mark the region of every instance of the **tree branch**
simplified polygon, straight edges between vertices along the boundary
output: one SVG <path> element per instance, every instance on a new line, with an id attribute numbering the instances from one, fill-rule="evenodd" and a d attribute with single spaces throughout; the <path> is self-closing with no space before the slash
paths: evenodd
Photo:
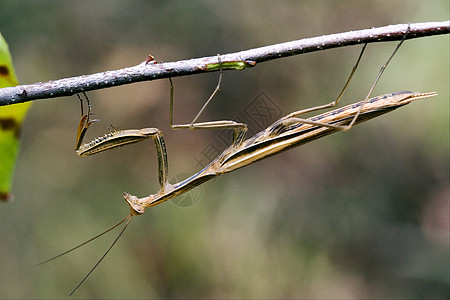
<path id="1" fill-rule="evenodd" d="M 73 95 L 80 92 L 100 89 L 143 81 L 148 81 L 165 78 L 181 76 L 213 71 L 218 71 L 220 62 L 223 69 L 241 70 L 256 65 L 257 63 L 289 56 L 328 49 L 366 43 L 401 40 L 410 26 L 410 32 L 406 39 L 411 39 L 428 36 L 446 34 L 450 33 L 450 20 L 442 22 L 434 22 L 393 25 L 369 29 L 347 32 L 297 40 L 233 53 L 207 57 L 163 63 L 156 63 L 151 56 L 139 65 L 116 70 L 68 78 L 52 81 L 27 85 L 22 85 L 0 89 L 0 106 L 25 102 L 33 100 Z"/>

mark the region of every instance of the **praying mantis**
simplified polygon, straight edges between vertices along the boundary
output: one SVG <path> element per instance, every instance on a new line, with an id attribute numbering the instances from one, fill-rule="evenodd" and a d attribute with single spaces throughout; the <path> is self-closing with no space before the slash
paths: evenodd
<path id="1" fill-rule="evenodd" d="M 113 128 L 109 133 L 84 144 L 83 139 L 89 127 L 98 120 L 91 120 L 91 106 L 86 95 L 87 107 L 87 114 L 83 113 L 83 99 L 78 95 L 81 102 L 81 118 L 78 128 L 75 151 L 78 156 L 84 157 L 129 144 L 139 142 L 150 138 L 156 146 L 158 165 L 158 177 L 160 188 L 156 193 L 142 198 L 126 193 L 122 194 L 130 209 L 129 215 L 113 227 L 91 239 L 43 263 L 47 262 L 63 255 L 91 241 L 115 228 L 126 221 L 125 225 L 114 241 L 97 263 L 76 287 L 70 295 L 76 291 L 105 257 L 125 231 L 133 216 L 143 214 L 146 208 L 154 207 L 170 199 L 187 192 L 199 185 L 222 174 L 228 173 L 241 168 L 268 157 L 339 131 L 348 131 L 355 125 L 392 111 L 413 101 L 438 95 L 434 92 L 411 92 L 405 91 L 385 94 L 377 97 L 370 98 L 371 94 L 388 64 L 392 59 L 406 38 L 408 31 L 382 67 L 364 100 L 306 119 L 300 118 L 302 114 L 336 106 L 343 96 L 359 64 L 367 45 L 364 45 L 352 70 L 342 90 L 335 101 L 327 104 L 293 112 L 281 118 L 265 129 L 249 138 L 246 137 L 247 125 L 229 120 L 202 122 L 197 121 L 202 112 L 219 90 L 223 76 L 222 69 L 236 62 L 221 62 L 219 57 L 219 66 L 220 72 L 217 87 L 203 106 L 191 123 L 178 125 L 173 123 L 174 85 L 170 77 L 170 105 L 169 122 L 172 129 L 225 129 L 234 131 L 232 144 L 204 168 L 190 177 L 180 182 L 173 184 L 169 182 L 167 153 L 163 135 L 159 129 L 153 128 L 118 130 Z M 211 67 L 217 70 L 217 65 Z"/>

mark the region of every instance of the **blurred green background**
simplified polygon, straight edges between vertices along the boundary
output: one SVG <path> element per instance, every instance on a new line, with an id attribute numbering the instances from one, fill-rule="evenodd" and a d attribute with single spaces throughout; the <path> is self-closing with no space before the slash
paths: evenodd
<path id="1" fill-rule="evenodd" d="M 406 41 L 376 87 L 374 95 L 401 90 L 437 91 L 439 96 L 412 104 L 343 133 L 339 133 L 284 153 L 209 182 L 190 195 L 196 204 L 179 205 L 169 202 L 149 210 L 142 216 L 136 217 L 114 249 L 72 298 L 447 298 L 449 289 L 449 36 L 438 36 Z M 160 61 L 172 61 L 231 52 L 314 36 L 407 22 L 441 21 L 449 19 L 449 1 L 41 1 L 1 0 L 0 5 L 0 30 L 9 44 L 20 83 L 28 84 L 137 65 L 150 53 Z M 13 190 L 15 202 L 0 204 L 0 298 L 65 298 L 104 252 L 117 233 L 111 234 L 56 261 L 37 267 L 37 263 L 66 250 L 104 230 L 127 215 L 129 209 L 120 194 L 125 191 L 141 196 L 158 191 L 156 156 L 152 142 L 146 142 L 81 159 L 74 154 L 75 137 L 80 115 L 78 98 L 74 97 L 35 101 L 25 123 L 21 153 L 16 170 Z M 338 95 L 362 46 L 356 46 L 317 52 L 263 63 L 250 70 L 225 72 L 222 89 L 202 117 L 203 121 L 238 118 L 262 94 L 284 114 L 331 101 Z M 104 134 L 110 125 L 121 128 L 159 127 L 165 133 L 171 175 L 180 179 L 199 170 L 199 160 L 211 144 L 225 148 L 218 131 L 172 131 L 168 124 L 169 85 L 167 79 L 89 92 L 95 118 L 102 119 L 87 134 L 88 139 Z M 216 85 L 218 73 L 175 78 L 175 122 L 190 122 Z M 359 101 L 365 96 L 379 69 L 394 49 L 396 42 L 370 44 L 343 103 Z"/>

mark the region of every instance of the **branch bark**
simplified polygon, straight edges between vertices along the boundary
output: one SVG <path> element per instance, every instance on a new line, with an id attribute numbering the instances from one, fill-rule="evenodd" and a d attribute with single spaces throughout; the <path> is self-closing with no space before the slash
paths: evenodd
<path id="1" fill-rule="evenodd" d="M 393 25 L 362 30 L 333 34 L 287 42 L 233 53 L 179 61 L 175 62 L 158 63 L 149 55 L 148 59 L 138 65 L 117 70 L 98 73 L 27 85 L 22 85 L 0 89 L 0 106 L 42 99 L 73 95 L 77 93 L 144 81 L 148 81 L 165 78 L 189 75 L 205 72 L 218 71 L 220 61 L 224 69 L 241 70 L 245 68 L 252 67 L 258 63 L 279 58 L 311 52 L 359 44 L 401 40 L 409 28 L 407 39 L 411 39 L 428 36 L 446 34 L 450 33 L 450 20 L 442 22 L 431 22 Z"/>

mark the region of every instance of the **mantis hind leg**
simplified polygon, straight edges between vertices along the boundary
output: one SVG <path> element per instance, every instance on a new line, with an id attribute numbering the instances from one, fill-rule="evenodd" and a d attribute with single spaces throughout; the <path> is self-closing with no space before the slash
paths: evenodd
<path id="1" fill-rule="evenodd" d="M 409 25 L 405 34 L 402 39 L 398 44 L 386 62 L 381 68 L 367 95 L 361 104 L 358 111 L 352 119 L 352 120 L 348 125 L 344 126 L 335 125 L 324 123 L 298 118 L 299 115 L 310 112 L 326 108 L 335 107 L 341 99 L 347 88 L 358 66 L 367 45 L 365 43 L 360 53 L 356 63 L 353 68 L 342 90 L 338 96 L 336 100 L 328 104 L 323 105 L 301 110 L 292 113 L 282 118 L 275 123 L 282 123 L 287 121 L 288 119 L 295 118 L 297 122 L 303 122 L 303 123 L 327 127 L 345 131 L 350 130 L 355 123 L 359 116 L 364 106 L 369 99 L 375 87 L 384 71 L 398 50 L 405 40 L 408 35 L 410 31 Z"/>

